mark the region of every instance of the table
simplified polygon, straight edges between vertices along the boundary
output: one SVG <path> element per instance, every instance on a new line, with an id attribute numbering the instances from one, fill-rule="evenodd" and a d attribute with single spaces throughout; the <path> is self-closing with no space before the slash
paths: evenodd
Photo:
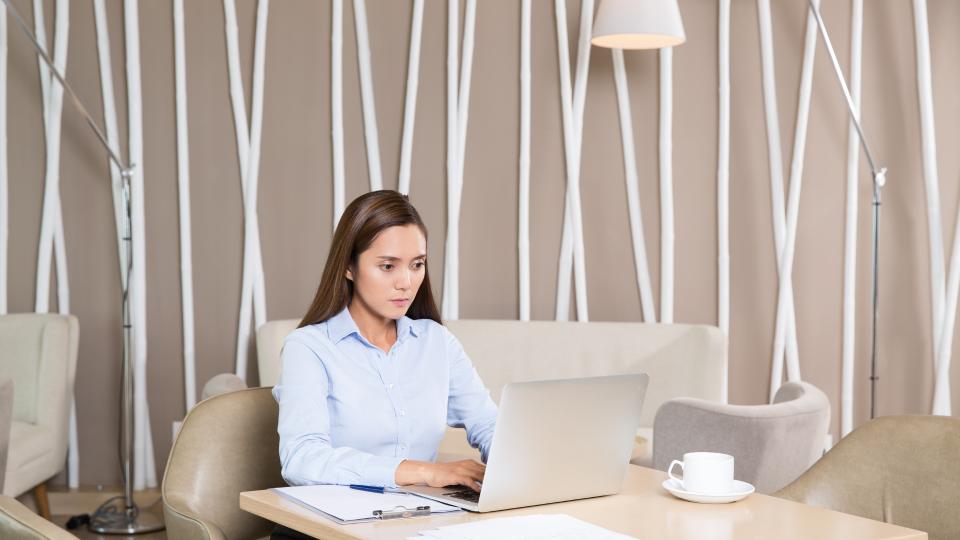
<path id="1" fill-rule="evenodd" d="M 629 465 L 621 494 L 483 514 L 462 512 L 414 518 L 340 525 L 269 490 L 242 492 L 239 506 L 246 511 L 318 538 L 339 540 L 358 539 L 399 539 L 416 536 L 418 531 L 475 520 L 530 514 L 563 513 L 633 537 L 676 540 L 782 539 L 820 539 L 927 540 L 927 533 L 851 515 L 813 507 L 765 495 L 754 494 L 739 502 L 723 505 L 704 505 L 679 500 L 667 493 L 661 485 L 667 474 L 656 470 Z"/>

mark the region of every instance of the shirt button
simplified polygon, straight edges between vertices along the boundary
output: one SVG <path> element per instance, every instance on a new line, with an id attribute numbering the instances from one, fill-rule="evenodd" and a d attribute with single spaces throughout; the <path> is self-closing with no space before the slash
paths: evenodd
<path id="1" fill-rule="evenodd" d="M 387 387 L 388 389 L 392 389 L 394 388 L 394 384 L 392 383 L 388 384 Z"/>
<path id="2" fill-rule="evenodd" d="M 401 416 L 405 416 L 405 410 L 401 409 L 399 412 L 400 417 Z"/>
<path id="3" fill-rule="evenodd" d="M 402 445 L 398 448 L 402 451 L 405 451 L 406 450 L 406 446 Z"/>

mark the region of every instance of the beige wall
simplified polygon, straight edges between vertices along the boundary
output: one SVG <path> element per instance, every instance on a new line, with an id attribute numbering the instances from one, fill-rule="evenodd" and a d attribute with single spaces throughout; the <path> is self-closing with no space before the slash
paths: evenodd
<path id="1" fill-rule="evenodd" d="M 329 96 L 329 2 L 286 0 L 270 4 L 259 209 L 269 318 L 299 318 L 312 296 L 329 245 L 332 204 Z M 928 255 L 910 2 L 867 1 L 864 37 L 864 124 L 879 161 L 890 169 L 882 229 L 879 413 L 928 413 L 932 388 Z M 198 386 L 216 373 L 233 371 L 242 261 L 242 212 L 233 123 L 228 94 L 222 3 L 215 0 L 186 1 L 197 368 Z M 517 318 L 517 210 L 519 2 L 483 0 L 479 5 L 463 199 L 461 250 L 461 316 L 465 318 Z M 106 157 L 74 108 L 65 105 L 61 186 L 72 305 L 81 325 L 77 395 L 83 484 L 119 482 L 116 451 L 120 337 L 119 283 Z M 730 398 L 736 403 L 762 403 L 767 395 L 776 290 L 765 130 L 761 99 L 756 3 L 735 0 L 732 15 L 731 272 Z M 140 3 L 144 102 L 149 396 L 158 468 L 170 448 L 171 422 L 184 416 L 175 153 L 171 3 L 156 0 Z M 676 321 L 716 323 L 717 7 L 713 0 L 682 0 L 681 6 L 688 39 L 674 54 L 674 171 L 676 215 Z M 818 47 L 794 276 L 801 365 L 804 378 L 826 390 L 835 405 L 833 427 L 838 428 L 846 123 L 842 101 L 822 47 Z M 609 52 L 593 49 L 585 120 L 582 189 L 591 320 L 640 320 L 627 217 L 620 137 Z M 553 318 L 564 179 L 553 1 L 537 0 L 533 13 L 532 285 L 534 319 Z M 24 37 L 11 26 L 9 81 L 10 222 L 9 311 L 32 311 L 41 202 L 43 145 L 37 65 Z M 445 213 L 445 2 L 431 0 L 426 6 L 411 195 L 431 229 L 429 248 L 437 290 L 441 282 Z M 385 186 L 396 187 L 411 2 L 369 0 L 368 9 Z M 952 58 L 960 45 L 960 2 L 929 1 L 944 233 L 949 247 L 958 197 L 960 77 Z M 657 61 L 655 52 L 626 53 L 646 237 L 654 288 L 658 291 Z M 805 0 L 773 1 L 779 100 L 785 167 L 789 167 L 803 39 Z M 345 1 L 344 90 L 348 199 L 368 189 L 351 5 Z M 71 6 L 68 79 L 97 118 L 102 115 L 91 2 L 80 0 Z M 861 178 L 857 324 L 857 424 L 866 418 L 869 341 L 869 185 L 866 173 Z M 125 119 L 121 2 L 108 2 L 121 132 Z M 242 64 L 249 102 L 255 2 L 238 0 Z M 844 66 L 847 62 L 849 3 L 825 2 L 825 16 Z M 568 19 L 575 40 L 580 3 L 569 1 Z M 954 368 L 954 403 L 960 405 L 960 377 Z M 29 1 L 16 0 L 17 7 L 28 16 Z"/>

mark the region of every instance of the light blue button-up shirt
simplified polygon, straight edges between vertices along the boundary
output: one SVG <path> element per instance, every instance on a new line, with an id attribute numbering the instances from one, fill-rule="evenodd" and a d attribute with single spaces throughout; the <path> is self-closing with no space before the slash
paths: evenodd
<path id="1" fill-rule="evenodd" d="M 288 336 L 283 346 L 281 378 L 272 393 L 279 404 L 280 457 L 283 477 L 290 485 L 327 484 L 360 484 L 395 487 L 395 469 L 405 459 L 433 461 L 447 425 L 466 428 L 468 441 L 487 459 L 498 411 L 458 340 L 445 327 L 429 319 L 413 320 L 405 316 L 397 321 L 397 340 L 387 354 L 362 337 L 347 308 L 327 321 L 297 329 Z"/>

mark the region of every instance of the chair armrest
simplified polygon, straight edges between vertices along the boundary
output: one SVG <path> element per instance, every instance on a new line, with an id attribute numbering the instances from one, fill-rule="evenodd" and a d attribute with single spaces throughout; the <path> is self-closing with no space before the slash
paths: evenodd
<path id="1" fill-rule="evenodd" d="M 13 410 L 14 387 L 12 379 L 6 378 L 0 378 L 0 489 L 4 484 L 5 475 L 8 453 Z"/>
<path id="2" fill-rule="evenodd" d="M 220 528 L 208 521 L 204 520 L 181 505 L 176 505 L 176 501 L 163 500 L 164 520 L 168 537 L 185 540 L 226 540 L 226 537 Z"/>
<path id="3" fill-rule="evenodd" d="M 78 538 L 37 515 L 14 498 L 0 495 L 0 538 L 8 540 L 76 540 Z"/>

